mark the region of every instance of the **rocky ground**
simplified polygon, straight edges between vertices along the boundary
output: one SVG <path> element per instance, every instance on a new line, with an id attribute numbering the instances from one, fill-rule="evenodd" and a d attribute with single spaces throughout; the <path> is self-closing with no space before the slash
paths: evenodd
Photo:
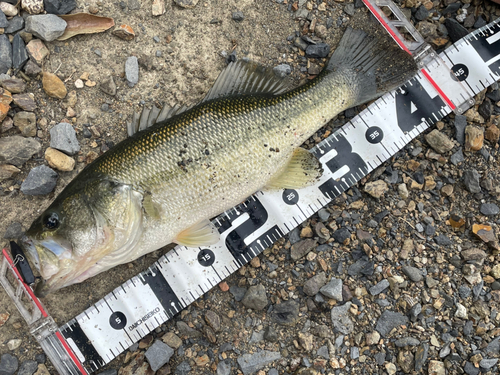
<path id="1" fill-rule="evenodd" d="M 500 339 L 500 247 L 498 243 L 499 205 L 498 123 L 500 92 L 497 84 L 476 97 L 476 105 L 463 116 L 449 115 L 432 130 L 416 139 L 358 185 L 320 211 L 223 283 L 113 361 L 102 373 L 111 374 L 267 374 L 460 374 L 499 373 Z M 63 41 L 51 40 L 65 27 L 58 18 L 43 19 L 50 31 L 37 29 L 38 21 L 1 2 L 0 25 L 5 28 L 0 40 L 1 93 L 0 192 L 2 247 L 21 234 L 64 186 L 87 164 L 125 137 L 125 120 L 143 106 L 197 102 L 210 87 L 231 54 L 252 59 L 290 74 L 298 82 L 318 74 L 325 59 L 310 57 L 318 42 L 334 46 L 346 26 L 366 25 L 369 16 L 359 0 L 354 2 L 310 0 L 166 1 L 166 12 L 160 15 L 162 1 L 132 0 L 116 2 L 63 2 L 68 9 L 60 9 L 57 2 L 44 1 L 48 13 L 84 12 L 113 18 L 116 25 L 128 25 L 136 34 L 132 38 L 128 27 L 113 28 L 103 33 L 79 36 Z M 497 5 L 489 1 L 430 1 L 404 0 L 399 5 L 438 52 L 465 34 L 499 17 Z M 0 375 L 56 373 L 4 292 L 0 289 Z M 158 258 L 165 249 L 52 295 L 42 300 L 58 324 L 64 323 Z M 331 131 L 357 112 L 350 109 L 326 126 Z M 308 141 L 309 148 L 323 138 L 324 129 Z M 12 42 L 13 62 L 6 56 Z"/>

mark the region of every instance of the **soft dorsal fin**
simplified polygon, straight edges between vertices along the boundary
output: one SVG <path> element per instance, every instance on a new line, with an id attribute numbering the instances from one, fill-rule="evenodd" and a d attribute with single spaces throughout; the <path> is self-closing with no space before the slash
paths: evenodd
<path id="1" fill-rule="evenodd" d="M 266 94 L 278 95 L 290 89 L 290 82 L 288 79 L 279 77 L 274 73 L 272 68 L 265 67 L 253 61 L 239 60 L 237 62 L 231 63 L 220 73 L 214 84 L 205 97 L 201 102 L 205 102 L 214 99 L 233 95 Z"/>

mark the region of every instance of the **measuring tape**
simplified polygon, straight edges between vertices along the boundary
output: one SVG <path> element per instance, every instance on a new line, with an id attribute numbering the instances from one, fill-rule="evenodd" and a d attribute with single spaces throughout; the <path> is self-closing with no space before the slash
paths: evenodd
<path id="1" fill-rule="evenodd" d="M 22 278 L 5 248 L 0 269 L 0 282 L 30 326 L 30 330 L 61 375 L 90 374 L 103 367 L 136 342 L 185 308 L 323 207 L 387 160 L 425 130 L 453 111 L 463 113 L 473 102 L 472 97 L 500 79 L 500 25 L 496 21 L 468 35 L 438 55 L 429 48 L 397 7 L 389 0 L 364 0 L 366 4 L 399 45 L 414 56 L 421 68 L 418 74 L 401 87 L 381 97 L 337 131 L 310 150 L 323 164 L 324 174 L 315 185 L 301 189 L 269 192 L 258 192 L 242 203 L 212 221 L 220 233 L 220 241 L 215 245 L 197 248 L 178 246 L 162 257 L 144 272 L 132 278 L 76 317 L 59 328 Z M 410 42 L 403 40 L 397 28 L 404 26 L 416 41 Z M 388 6 L 398 20 L 389 20 L 381 10 L 381 6 Z M 14 285 L 7 280 L 7 272 L 13 272 L 16 280 Z M 22 300 L 29 300 L 28 307 Z"/>

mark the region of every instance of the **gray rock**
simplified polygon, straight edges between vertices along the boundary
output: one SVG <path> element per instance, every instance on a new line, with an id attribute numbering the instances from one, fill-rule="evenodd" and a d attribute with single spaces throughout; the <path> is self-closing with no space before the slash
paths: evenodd
<path id="1" fill-rule="evenodd" d="M 381 366 L 384 364 L 386 358 L 386 354 L 382 352 L 378 352 L 380 353 L 376 353 L 374 357 L 378 365 Z"/>
<path id="2" fill-rule="evenodd" d="M 427 343 L 422 343 L 416 351 L 414 361 L 415 359 L 415 370 L 417 373 L 421 371 L 423 367 L 426 362 L 428 355 L 429 348 L 429 344 Z"/>
<path id="3" fill-rule="evenodd" d="M 320 288 L 320 293 L 329 298 L 334 299 L 337 301 L 343 301 L 342 291 L 343 289 L 343 283 L 341 279 L 332 278 L 327 284 Z"/>
<path id="4" fill-rule="evenodd" d="M 455 137 L 458 142 L 462 145 L 464 145 L 465 139 L 465 129 L 467 125 L 467 123 L 466 116 L 462 115 L 456 115 L 455 118 L 454 122 L 455 130 Z"/>
<path id="5" fill-rule="evenodd" d="M 395 345 L 398 347 L 415 346 L 420 345 L 420 341 L 418 339 L 411 337 L 404 337 L 397 340 L 396 339 Z"/>
<path id="6" fill-rule="evenodd" d="M 382 315 L 378 320 L 375 329 L 385 338 L 393 329 L 405 324 L 408 322 L 408 317 L 400 313 L 387 310 L 382 313 Z"/>
<path id="7" fill-rule="evenodd" d="M 7 228 L 4 235 L 4 239 L 17 239 L 21 238 L 24 233 L 23 229 L 21 224 L 17 222 L 12 222 Z"/>
<path id="8" fill-rule="evenodd" d="M 7 36 L 8 35 L 3 34 L 1 35 L 0 36 L 0 73 L 7 73 L 7 72 L 12 66 L 12 46 Z"/>
<path id="9" fill-rule="evenodd" d="M 487 346 L 485 350 L 486 353 L 491 354 L 498 355 L 498 354 L 500 351 L 500 336 L 498 336 L 490 342 Z"/>
<path id="10" fill-rule="evenodd" d="M 187 375 L 191 372 L 191 368 L 188 362 L 187 361 L 183 361 L 177 366 L 175 371 L 174 374 L 177 375 Z"/>
<path id="11" fill-rule="evenodd" d="M 328 220 L 330 216 L 330 212 L 324 208 L 323 208 L 318 211 L 318 215 L 320 219 L 320 220 L 324 222 Z"/>
<path id="12" fill-rule="evenodd" d="M 27 360 L 22 362 L 19 368 L 18 375 L 32 375 L 36 372 L 38 368 L 38 363 L 35 361 L 31 360 Z"/>
<path id="13" fill-rule="evenodd" d="M 12 47 L 13 51 L 12 55 L 13 67 L 16 69 L 21 69 L 25 65 L 29 58 L 25 47 L 25 43 L 18 32 L 13 38 Z"/>
<path id="14" fill-rule="evenodd" d="M 116 94 L 117 88 L 113 78 L 114 77 L 110 76 L 109 77 L 105 79 L 101 82 L 99 88 L 100 86 L 101 91 L 111 96 L 117 95 Z"/>
<path id="15" fill-rule="evenodd" d="M 186 336 L 190 338 L 195 338 L 200 337 L 203 335 L 199 331 L 193 328 L 189 327 L 186 323 L 182 321 L 178 321 L 177 323 L 176 321 L 176 326 L 179 331 L 181 336 Z"/>
<path id="16" fill-rule="evenodd" d="M 24 71 L 28 76 L 32 77 L 37 76 L 40 72 L 41 74 L 41 68 L 34 62 L 30 60 L 28 60 L 25 65 L 24 67 Z"/>
<path id="17" fill-rule="evenodd" d="M 252 286 L 248 289 L 244 297 L 241 302 L 248 308 L 256 310 L 263 310 L 267 306 L 268 302 L 265 287 L 261 284 L 257 284 L 259 285 Z"/>
<path id="18" fill-rule="evenodd" d="M 70 12 L 74 9 L 76 8 L 76 0 L 44 0 L 44 9 L 45 9 L 47 13 L 52 14 L 60 15 L 61 14 L 66 14 Z"/>
<path id="19" fill-rule="evenodd" d="M 477 375 L 480 373 L 480 369 L 475 367 L 471 362 L 466 362 L 464 369 L 465 373 L 469 375 Z"/>
<path id="20" fill-rule="evenodd" d="M 45 353 L 38 353 L 40 354 L 36 354 L 35 357 L 36 362 L 40 364 L 41 363 L 45 363 L 46 361 L 46 357 Z"/>
<path id="21" fill-rule="evenodd" d="M 476 169 L 469 169 L 464 172 L 463 177 L 464 184 L 469 192 L 474 193 L 479 193 L 481 190 L 479 182 L 480 178 L 480 176 Z"/>
<path id="22" fill-rule="evenodd" d="M 420 270 L 414 267 L 410 266 L 403 266 L 402 269 L 403 273 L 408 276 L 408 278 L 414 282 L 420 282 L 423 278 L 423 276 Z"/>
<path id="23" fill-rule="evenodd" d="M 50 143 L 50 147 L 57 149 L 69 155 L 73 155 L 80 150 L 80 146 L 76 137 L 76 133 L 71 124 L 62 122 L 54 126 L 50 131 L 51 140 Z"/>
<path id="24" fill-rule="evenodd" d="M 485 99 L 478 108 L 478 113 L 487 121 L 493 113 L 493 106 L 490 101 L 491 100 Z"/>
<path id="25" fill-rule="evenodd" d="M 290 254 L 292 259 L 293 260 L 297 260 L 299 259 L 311 251 L 316 247 L 317 243 L 315 240 L 311 239 L 307 239 L 298 242 L 292 245 Z"/>
<path id="26" fill-rule="evenodd" d="M 53 170 L 45 165 L 41 165 L 32 169 L 29 173 L 27 177 L 23 182 L 20 189 L 24 194 L 29 195 L 42 195 L 50 193 L 55 187 L 57 182 L 58 174 Z"/>
<path id="27" fill-rule="evenodd" d="M 345 335 L 350 334 L 354 329 L 354 324 L 349 316 L 349 310 L 352 302 L 348 302 L 343 305 L 333 307 L 331 311 L 331 318 L 334 328 L 338 331 Z"/>
<path id="28" fill-rule="evenodd" d="M 0 375 L 13 375 L 17 370 L 19 366 L 19 362 L 17 358 L 14 356 L 10 354 L 3 354 L 0 358 Z"/>
<path id="29" fill-rule="evenodd" d="M 258 332 L 254 331 L 253 330 L 251 337 L 249 341 L 249 344 L 257 343 L 263 340 L 264 340 L 265 332 L 264 330 Z"/>
<path id="30" fill-rule="evenodd" d="M 480 361 L 480 363 L 479 364 L 481 368 L 483 368 L 487 370 L 491 369 L 492 367 L 496 365 L 499 359 L 497 358 L 490 359 L 484 358 Z"/>
<path id="31" fill-rule="evenodd" d="M 236 301 L 240 302 L 244 297 L 247 291 L 247 288 L 236 286 L 231 286 L 229 290 L 230 292 L 234 297 Z"/>
<path id="32" fill-rule="evenodd" d="M 419 21 L 422 21 L 426 20 L 429 16 L 429 10 L 423 5 L 421 5 L 417 10 L 414 15 L 415 19 Z"/>
<path id="33" fill-rule="evenodd" d="M 452 18 L 446 18 L 445 23 L 444 23 L 448 31 L 448 34 L 452 42 L 454 43 L 468 34 L 468 32 L 466 28 L 461 25 L 458 21 Z"/>
<path id="34" fill-rule="evenodd" d="M 309 296 L 313 296 L 316 295 L 325 284 L 327 280 L 324 272 L 322 272 L 312 277 L 304 283 L 304 285 L 303 290 L 305 294 Z"/>
<path id="35" fill-rule="evenodd" d="M 129 10 L 139 10 L 141 7 L 141 2 L 138 0 L 128 0 L 128 6 Z"/>
<path id="36" fill-rule="evenodd" d="M 291 325 L 295 323 L 298 317 L 299 311 L 299 304 L 292 300 L 290 300 L 273 306 L 272 317 L 275 322 L 281 325 Z"/>
<path id="37" fill-rule="evenodd" d="M 275 368 L 273 368 L 268 371 L 268 375 L 279 375 L 278 369 L 277 371 Z"/>
<path id="38" fill-rule="evenodd" d="M 0 9 L 0 28 L 4 28 L 8 27 L 9 22 L 6 17 L 4 13 Z"/>
<path id="39" fill-rule="evenodd" d="M 264 332 L 264 338 L 266 341 L 273 342 L 277 342 L 278 340 L 278 335 L 276 331 L 273 326 L 267 326 Z"/>
<path id="40" fill-rule="evenodd" d="M 330 48 L 328 44 L 324 43 L 320 43 L 316 44 L 310 45 L 306 48 L 305 52 L 308 57 L 318 58 L 322 58 L 327 57 L 330 51 Z"/>
<path id="41" fill-rule="evenodd" d="M 279 352 L 275 352 L 264 350 L 254 354 L 245 354 L 237 358 L 237 361 L 244 375 L 250 375 L 276 360 L 281 359 L 281 355 Z"/>
<path id="42" fill-rule="evenodd" d="M 350 16 L 354 16 L 355 9 L 354 4 L 355 3 L 350 3 L 346 4 L 343 10 L 344 10 L 344 12 Z"/>
<path id="43" fill-rule="evenodd" d="M 205 315 L 205 320 L 210 327 L 212 327 L 215 332 L 217 332 L 219 331 L 221 327 L 220 318 L 216 313 L 211 310 L 208 310 Z"/>
<path id="44" fill-rule="evenodd" d="M 23 29 L 24 25 L 24 21 L 23 17 L 19 16 L 14 16 L 9 22 L 9 26 L 5 29 L 5 33 L 8 34 L 13 34 Z"/>
<path id="45" fill-rule="evenodd" d="M 232 19 L 236 21 L 240 22 L 244 20 L 244 16 L 243 12 L 239 11 L 236 11 L 232 13 Z"/>
<path id="46" fill-rule="evenodd" d="M 231 373 L 231 366 L 229 362 L 227 361 L 220 361 L 217 366 L 217 375 L 230 375 Z"/>
<path id="47" fill-rule="evenodd" d="M 483 203 L 480 208 L 480 212 L 484 215 L 488 216 L 492 216 L 497 215 L 500 211 L 500 209 L 496 204 L 492 203 Z"/>
<path id="48" fill-rule="evenodd" d="M 443 246 L 450 246 L 452 243 L 450 239 L 445 235 L 444 234 L 440 234 L 434 238 L 434 240 L 438 245 Z"/>
<path id="49" fill-rule="evenodd" d="M 351 359 L 355 359 L 359 358 L 359 348 L 357 347 L 352 347 L 351 350 L 350 355 Z"/>
<path id="50" fill-rule="evenodd" d="M 0 163 L 12 164 L 18 167 L 20 167 L 35 154 L 39 152 L 41 148 L 41 144 L 32 138 L 26 138 L 19 136 L 13 136 L 11 137 L 0 138 Z"/>
<path id="51" fill-rule="evenodd" d="M 455 166 L 461 163 L 465 160 L 465 158 L 463 154 L 462 149 L 459 149 L 458 151 L 453 154 L 450 158 L 450 160 Z"/>
<path id="52" fill-rule="evenodd" d="M 370 294 L 374 296 L 379 294 L 390 286 L 389 282 L 387 279 L 383 279 L 375 285 L 370 288 L 369 290 Z"/>
<path id="53" fill-rule="evenodd" d="M 487 21 L 482 17 L 484 16 L 480 15 L 479 16 L 474 24 L 473 28 L 474 27 L 476 29 L 480 28 L 486 25 L 487 23 Z"/>
<path id="54" fill-rule="evenodd" d="M 349 239 L 351 234 L 348 229 L 344 228 L 340 228 L 334 232 L 332 236 L 335 240 L 336 241 L 342 244 L 348 237 Z"/>
<path id="55" fill-rule="evenodd" d="M 160 340 L 156 340 L 147 350 L 145 353 L 145 356 L 153 371 L 157 371 L 159 369 L 168 362 L 174 353 L 174 350 L 166 344 Z"/>
<path id="56" fill-rule="evenodd" d="M 291 69 L 290 65 L 286 64 L 281 64 L 273 68 L 273 71 L 275 75 L 281 78 L 283 78 L 291 74 Z"/>
<path id="57" fill-rule="evenodd" d="M 52 41 L 56 39 L 61 36 L 64 32 L 66 28 L 67 24 L 63 19 L 53 14 L 46 14 L 44 15 L 34 15 L 26 17 L 26 25 L 25 30 L 30 33 L 45 41 Z"/>
<path id="58" fill-rule="evenodd" d="M 131 57 L 128 57 L 125 63 L 125 73 L 126 77 L 129 87 L 133 87 L 138 83 L 139 77 L 139 66 L 137 57 L 133 56 L 129 56 Z"/>

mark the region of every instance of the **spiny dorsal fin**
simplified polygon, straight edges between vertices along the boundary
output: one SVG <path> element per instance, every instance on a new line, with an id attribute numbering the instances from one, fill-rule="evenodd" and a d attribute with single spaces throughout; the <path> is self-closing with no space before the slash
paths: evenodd
<path id="1" fill-rule="evenodd" d="M 165 103 L 161 110 L 155 106 L 151 108 L 144 107 L 141 112 L 133 112 L 132 120 L 127 122 L 127 130 L 128 136 L 131 136 L 138 132 L 148 128 L 154 124 L 166 120 L 191 108 L 193 106 L 189 106 L 184 105 L 182 106 L 178 105 L 171 107 Z"/>
<path id="2" fill-rule="evenodd" d="M 251 61 L 240 60 L 229 64 L 219 75 L 214 84 L 205 97 L 201 102 L 232 95 L 267 94 L 278 95 L 290 89 L 291 85 L 289 79 L 277 77 L 272 68 L 265 67 L 255 62 Z"/>

